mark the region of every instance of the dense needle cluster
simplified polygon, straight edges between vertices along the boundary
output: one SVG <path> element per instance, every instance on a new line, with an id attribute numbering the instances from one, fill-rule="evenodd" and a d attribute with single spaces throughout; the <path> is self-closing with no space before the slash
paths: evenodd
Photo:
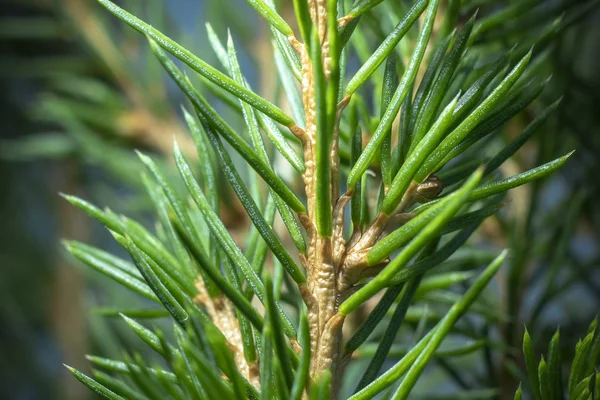
<path id="1" fill-rule="evenodd" d="M 153 55 L 191 103 L 181 111 L 198 154 L 174 144 L 175 175 L 144 153 L 138 154 L 147 171 L 142 178 L 158 219 L 159 232 L 153 233 L 134 220 L 68 195 L 66 199 L 103 223 L 131 257 L 132 263 L 79 242 L 66 242 L 67 249 L 78 259 L 162 307 L 173 320 L 174 336 L 147 328 L 130 316 L 122 315 L 134 332 L 167 363 L 150 367 L 139 354 L 122 360 L 89 357 L 97 370 L 93 379 L 73 370 L 77 379 L 108 399 L 184 398 L 271 399 L 329 398 L 342 395 L 343 371 L 378 329 L 386 328 L 364 373 L 352 386 L 351 399 L 371 399 L 385 391 L 394 399 L 406 399 L 429 362 L 438 356 L 443 339 L 457 332 L 456 323 L 472 306 L 501 266 L 507 251 L 498 253 L 460 296 L 446 290 L 442 303 L 451 305 L 428 326 L 427 312 L 421 315 L 419 338 L 389 370 L 382 372 L 398 331 L 419 298 L 473 278 L 473 272 L 442 267 L 486 218 L 501 210 L 503 196 L 508 190 L 546 176 L 565 163 L 570 154 L 525 172 L 502 178 L 496 170 L 522 147 L 559 105 L 559 99 L 542 111 L 511 141 L 484 162 L 473 154 L 487 150 L 488 138 L 538 97 L 546 82 L 536 71 L 541 54 L 528 39 L 510 48 L 492 45 L 503 21 L 536 6 L 532 1 L 517 3 L 479 20 L 474 6 L 457 1 L 421 0 L 410 2 L 311 0 L 294 0 L 297 32 L 279 14 L 271 0 L 247 0 L 271 27 L 276 73 L 286 100 L 279 106 L 256 93 L 242 73 L 232 36 L 223 44 L 209 25 L 209 40 L 221 65 L 213 67 L 157 29 L 107 0 L 98 0 L 107 10 L 146 37 Z M 252 224 L 242 247 L 220 219 L 222 177 L 233 190 Z M 574 364 L 568 392 L 579 395 L 596 379 L 589 367 Z M 244 132 L 237 131 L 205 97 L 207 89 L 245 120 Z M 379 33 L 390 21 L 376 28 L 360 22 L 371 19 L 374 7 L 384 7 L 394 22 L 391 32 Z M 382 37 L 375 52 L 365 54 L 363 41 L 367 29 Z M 544 46 L 562 26 L 557 23 L 530 39 Z M 297 181 L 282 178 L 273 163 L 285 163 Z M 582 346 L 599 348 L 593 328 Z M 371 313 L 349 324 L 354 315 L 365 308 Z M 470 352 L 482 348 L 471 344 L 461 351 Z M 239 164 L 249 167 L 250 174 L 240 171 Z M 536 393 L 536 399 L 558 398 Z M 182 61 L 187 73 L 172 58 Z"/>

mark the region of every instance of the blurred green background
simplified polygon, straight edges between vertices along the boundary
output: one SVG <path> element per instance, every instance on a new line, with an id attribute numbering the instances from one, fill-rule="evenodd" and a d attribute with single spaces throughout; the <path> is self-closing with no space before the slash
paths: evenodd
<path id="1" fill-rule="evenodd" d="M 96 274 L 80 267 L 66 256 L 60 244 L 61 238 L 78 239 L 118 253 L 106 230 L 63 201 L 58 192 L 73 193 L 119 211 L 129 212 L 151 225 L 153 220 L 145 211 L 148 201 L 140 192 L 139 166 L 131 149 L 137 148 L 158 153 L 169 152 L 173 135 L 186 141 L 180 122 L 178 104 L 183 101 L 148 53 L 141 37 L 120 25 L 91 0 L 4 0 L 0 6 L 0 180 L 0 358 L 0 399 L 84 399 L 92 396 L 61 367 L 64 362 L 86 372 L 85 353 L 118 354 L 120 345 L 135 346 L 114 319 L 102 315 L 101 305 L 132 304 L 137 300 Z M 506 290 L 505 307 L 516 314 L 512 321 L 494 332 L 519 349 L 522 326 L 526 322 L 542 349 L 557 325 L 561 327 L 566 358 L 599 309 L 600 291 L 599 248 L 600 216 L 600 73 L 600 12 L 597 7 L 587 7 L 562 32 L 548 53 L 543 72 L 553 77 L 538 102 L 504 128 L 506 137 L 517 132 L 540 108 L 562 94 L 564 98 L 560 110 L 506 168 L 519 171 L 577 148 L 576 153 L 559 173 L 511 196 L 506 212 L 483 227 L 477 239 L 487 246 L 510 246 L 516 250 L 512 263 L 526 265 L 527 276 L 519 282 L 517 291 Z M 208 62 L 217 64 L 206 40 L 205 21 L 209 20 L 221 38 L 229 27 L 240 48 L 247 50 L 239 55 L 251 84 L 268 92 L 274 90 L 269 85 L 270 56 L 263 40 L 269 32 L 244 1 L 176 0 L 132 0 L 121 2 L 187 45 Z M 546 1 L 539 6 L 547 20 L 560 17 L 562 2 L 577 7 L 577 1 Z M 222 218 L 233 229 L 239 216 L 234 208 Z M 512 281 L 509 273 L 498 284 L 509 285 Z M 482 7 L 482 14 L 494 12 L 494 6 Z"/>

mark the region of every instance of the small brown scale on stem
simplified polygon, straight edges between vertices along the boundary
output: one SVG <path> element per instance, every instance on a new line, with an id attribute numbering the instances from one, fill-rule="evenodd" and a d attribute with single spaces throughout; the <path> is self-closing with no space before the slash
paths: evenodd
<path id="1" fill-rule="evenodd" d="M 339 267 L 342 261 L 346 248 L 344 237 L 344 212 L 345 208 L 352 197 L 352 193 L 350 192 L 345 194 L 339 198 L 333 211 L 333 226 L 334 228 L 332 237 L 333 251 L 333 264 L 337 267 Z"/>
<path id="2" fill-rule="evenodd" d="M 340 29 L 347 25 L 349 23 L 355 18 L 351 16 L 345 16 L 337 19 L 338 25 L 338 29 Z"/>
<path id="3" fill-rule="evenodd" d="M 379 236 L 383 231 L 388 221 L 389 217 L 383 213 L 379 213 L 373 223 L 362 236 L 356 245 L 352 249 L 353 252 L 359 252 L 368 248 L 372 246 L 376 241 Z"/>

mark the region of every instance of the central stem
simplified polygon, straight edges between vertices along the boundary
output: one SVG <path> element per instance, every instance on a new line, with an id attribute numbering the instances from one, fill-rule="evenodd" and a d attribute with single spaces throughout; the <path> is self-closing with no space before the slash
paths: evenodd
<path id="1" fill-rule="evenodd" d="M 303 145 L 306 170 L 303 176 L 307 198 L 308 217 L 302 221 L 308 233 L 308 252 L 303 262 L 307 271 L 308 284 L 303 296 L 307 305 L 311 339 L 311 378 L 317 381 L 327 370 L 335 377 L 335 368 L 340 341 L 343 318 L 337 315 L 339 300 L 339 293 L 337 285 L 337 274 L 339 257 L 334 257 L 335 250 L 339 248 L 339 241 L 334 237 L 321 235 L 317 232 L 316 209 L 316 170 L 317 110 L 313 64 L 305 46 L 292 42 L 300 55 L 302 66 L 302 96 L 305 112 L 306 125 Z M 309 4 L 313 27 L 317 30 L 321 50 L 324 75 L 328 79 L 330 75 L 330 66 L 329 41 L 327 35 L 327 8 L 325 0 L 311 0 Z M 331 176 L 331 197 L 333 202 L 337 201 L 339 184 L 337 140 L 337 135 L 332 132 L 333 138 L 330 153 L 332 169 Z M 334 221 L 334 231 L 340 231 L 335 229 L 336 221 Z M 343 223 L 343 218 L 338 223 Z"/>

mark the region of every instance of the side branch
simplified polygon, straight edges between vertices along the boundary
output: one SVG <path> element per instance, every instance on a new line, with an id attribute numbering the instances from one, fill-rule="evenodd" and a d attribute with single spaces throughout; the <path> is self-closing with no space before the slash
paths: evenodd
<path id="1" fill-rule="evenodd" d="M 238 321 L 234 311 L 234 307 L 227 297 L 220 295 L 211 298 L 201 277 L 199 275 L 195 284 L 198 291 L 197 295 L 194 299 L 195 303 L 204 307 L 207 313 L 213 322 L 224 335 L 227 340 L 227 345 L 232 352 L 236 363 L 243 376 L 256 388 L 260 390 L 259 367 L 256 363 L 249 364 L 244 355 L 242 335 Z"/>

